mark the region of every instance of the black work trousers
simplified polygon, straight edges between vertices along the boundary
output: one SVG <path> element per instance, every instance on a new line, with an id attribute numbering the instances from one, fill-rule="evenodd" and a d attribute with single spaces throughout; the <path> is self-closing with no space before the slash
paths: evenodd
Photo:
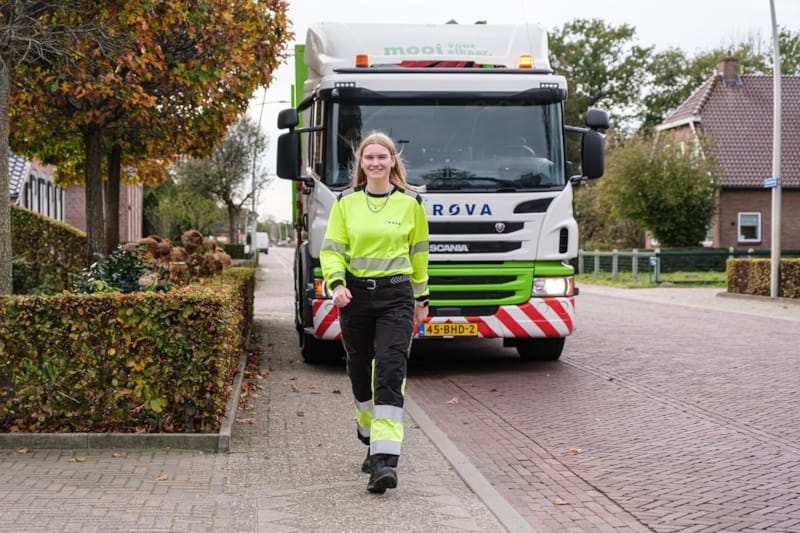
<path id="1" fill-rule="evenodd" d="M 410 282 L 406 282 L 370 289 L 348 284 L 352 297 L 351 303 L 339 310 L 343 344 L 347 354 L 347 372 L 350 379 L 355 400 L 359 440 L 370 445 L 370 455 L 384 457 L 389 465 L 396 466 L 403 437 L 403 426 L 402 417 L 404 401 L 403 397 L 407 366 L 413 335 L 414 321 L 414 297 Z"/>

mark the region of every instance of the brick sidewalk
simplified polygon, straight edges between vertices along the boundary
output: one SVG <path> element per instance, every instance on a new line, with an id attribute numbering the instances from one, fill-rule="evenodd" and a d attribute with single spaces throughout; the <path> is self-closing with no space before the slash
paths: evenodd
<path id="1" fill-rule="evenodd" d="M 410 416 L 406 420 L 406 438 L 399 470 L 399 487 L 380 496 L 366 492 L 367 476 L 359 470 L 366 449 L 356 440 L 352 401 L 343 366 L 330 367 L 307 365 L 300 359 L 292 315 L 291 261 L 272 252 L 258 275 L 255 330 L 264 355 L 257 392 L 247 398 L 248 409 L 240 409 L 233 428 L 231 453 L 207 453 L 169 449 L 135 450 L 48 450 L 33 448 L 22 454 L 16 449 L 0 450 L 0 532 L 207 532 L 385 532 L 390 531 L 493 532 L 505 530 L 498 518 L 464 481 Z"/>

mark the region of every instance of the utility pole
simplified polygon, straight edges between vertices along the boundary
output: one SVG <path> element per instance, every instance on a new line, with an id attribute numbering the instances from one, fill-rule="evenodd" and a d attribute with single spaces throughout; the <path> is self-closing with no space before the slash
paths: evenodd
<path id="1" fill-rule="evenodd" d="M 258 154 L 254 153 L 253 156 L 252 181 L 252 208 L 253 220 L 251 230 L 251 247 L 253 251 L 253 258 L 258 261 L 258 253 L 256 240 L 257 234 L 258 215 L 257 210 L 256 163 Z M 261 103 L 260 104 L 259 116 L 257 124 L 257 131 L 260 136 L 261 132 L 261 125 L 263 117 L 264 107 L 267 104 L 275 104 L 279 103 L 283 104 L 291 102 L 284 100 L 279 100 L 267 101 L 267 89 L 265 86 Z"/>
<path id="2" fill-rule="evenodd" d="M 771 245 L 771 261 L 770 294 L 772 298 L 778 298 L 780 291 L 781 231 L 781 114 L 781 65 L 776 15 L 774 0 L 770 0 L 773 43 L 773 98 L 774 102 L 773 111 L 773 151 L 772 174 L 775 184 L 772 190 Z"/>
<path id="3" fill-rule="evenodd" d="M 259 255 L 257 244 L 257 232 L 258 216 L 256 208 L 257 202 L 256 171 L 258 155 L 254 147 L 253 156 L 251 202 L 251 216 L 252 222 L 250 244 L 251 253 L 254 260 L 258 261 Z M 261 123 L 263 115 L 264 106 L 266 102 L 266 88 L 264 88 L 263 98 L 260 107 L 259 117 L 257 125 L 257 136 L 261 135 Z"/>

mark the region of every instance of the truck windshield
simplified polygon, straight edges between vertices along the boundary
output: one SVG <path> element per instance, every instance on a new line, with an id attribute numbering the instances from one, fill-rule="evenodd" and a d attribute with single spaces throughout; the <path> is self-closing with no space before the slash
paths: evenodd
<path id="1" fill-rule="evenodd" d="M 330 107 L 332 127 L 326 137 L 327 162 L 323 179 L 332 188 L 344 187 L 351 182 L 354 169 L 354 154 L 361 139 L 374 130 L 384 131 L 393 139 L 407 170 L 406 181 L 427 191 L 505 192 L 562 188 L 565 183 L 561 111 L 560 104 L 523 104 L 506 100 L 492 102 L 484 99 L 478 102 L 450 104 L 438 102 L 428 105 L 382 105 L 339 102 Z"/>

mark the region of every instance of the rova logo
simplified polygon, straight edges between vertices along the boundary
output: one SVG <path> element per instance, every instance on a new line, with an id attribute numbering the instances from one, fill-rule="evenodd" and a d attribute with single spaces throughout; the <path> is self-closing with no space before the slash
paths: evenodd
<path id="1" fill-rule="evenodd" d="M 442 216 L 446 215 L 455 216 L 463 214 L 469 215 L 488 216 L 492 216 L 490 205 L 485 203 L 481 205 L 473 203 L 471 204 L 442 204 L 434 203 L 432 206 L 432 216 Z"/>

